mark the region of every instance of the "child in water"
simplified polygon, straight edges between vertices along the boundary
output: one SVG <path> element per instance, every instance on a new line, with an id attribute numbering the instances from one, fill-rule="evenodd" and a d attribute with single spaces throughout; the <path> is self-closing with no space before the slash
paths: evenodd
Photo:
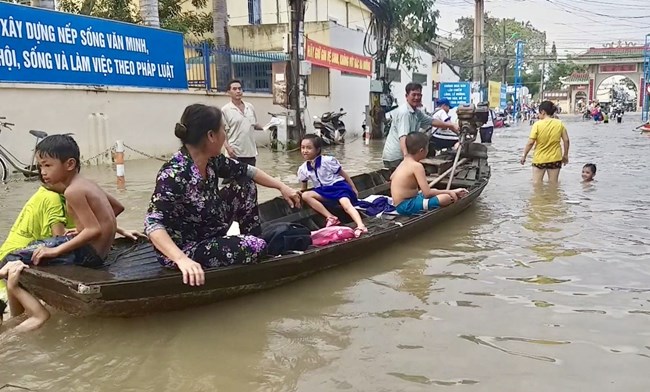
<path id="1" fill-rule="evenodd" d="M 332 156 L 321 155 L 322 139 L 315 134 L 307 134 L 301 142 L 301 153 L 305 161 L 299 168 L 297 174 L 299 179 L 302 183 L 302 198 L 311 208 L 326 218 L 326 227 L 340 224 L 339 219 L 331 213 L 322 203 L 333 205 L 340 204 L 357 226 L 355 233 L 357 237 L 368 231 L 354 205 L 357 201 L 358 191 L 348 174 L 344 171 L 336 158 Z M 314 187 L 312 191 L 306 191 L 310 180 Z"/>
<path id="2" fill-rule="evenodd" d="M 44 324 L 49 319 L 50 314 L 37 298 L 33 296 L 19 285 L 19 277 L 22 270 L 29 267 L 21 261 L 11 261 L 4 264 L 0 271 L 0 278 L 7 279 L 7 288 L 12 291 L 12 295 L 28 315 L 28 318 L 21 322 L 15 329 L 16 332 L 22 332 L 32 330 L 37 328 Z M 0 304 L 0 325 L 2 325 L 3 318 L 1 312 L 4 311 L 5 304 Z"/>
<path id="3" fill-rule="evenodd" d="M 11 253 L 24 248 L 34 241 L 56 236 L 63 236 L 67 229 L 74 229 L 74 223 L 66 212 L 65 201 L 62 195 L 63 189 L 59 184 L 52 186 L 41 185 L 25 204 L 11 228 L 5 241 L 0 247 L 0 267 L 6 256 Z M 7 293 L 7 298 L 9 302 L 12 316 L 17 316 L 23 312 L 24 308 L 16 297 Z M 4 298 L 5 288 L 4 281 L 0 279 L 0 295 Z M 4 301 L 0 298 L 0 308 L 4 308 Z M 15 272 L 19 275 L 21 268 Z M 0 274 L 0 278 L 8 278 Z M 32 320 L 27 324 L 34 324 Z"/>
<path id="4" fill-rule="evenodd" d="M 596 165 L 592 163 L 588 163 L 583 166 L 581 175 L 583 180 L 583 182 L 590 182 L 594 181 L 594 178 L 596 174 L 597 169 Z"/>

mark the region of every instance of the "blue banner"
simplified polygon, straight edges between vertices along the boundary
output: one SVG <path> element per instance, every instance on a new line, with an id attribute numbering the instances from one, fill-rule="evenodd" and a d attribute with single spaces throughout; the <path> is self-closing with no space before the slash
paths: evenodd
<path id="1" fill-rule="evenodd" d="M 501 109 L 505 109 L 507 105 L 507 86 L 505 85 L 501 85 L 500 98 L 500 107 Z"/>
<path id="2" fill-rule="evenodd" d="M 187 79 L 182 34 L 159 29 L 13 4 L 0 1 L 0 82 L 122 86 L 174 89 L 187 89 Z"/>
<path id="3" fill-rule="evenodd" d="M 471 84 L 468 82 L 457 82 L 453 83 L 440 83 L 439 92 L 439 98 L 447 98 L 454 107 L 460 104 L 467 104 L 471 103 Z"/>

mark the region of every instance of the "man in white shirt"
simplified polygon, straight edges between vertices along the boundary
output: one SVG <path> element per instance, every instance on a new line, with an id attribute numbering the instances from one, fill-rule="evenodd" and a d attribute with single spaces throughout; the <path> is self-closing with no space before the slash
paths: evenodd
<path id="1" fill-rule="evenodd" d="M 407 153 L 405 142 L 406 135 L 412 132 L 417 132 L 421 129 L 427 129 L 430 125 L 437 128 L 450 129 L 458 130 L 458 126 L 450 122 L 446 123 L 438 119 L 434 116 L 430 117 L 418 108 L 421 106 L 422 94 L 422 85 L 418 83 L 408 83 L 405 88 L 406 92 L 406 103 L 391 112 L 392 120 L 391 127 L 385 142 L 382 157 L 384 166 L 393 172 L 401 162 Z"/>
<path id="2" fill-rule="evenodd" d="M 433 118 L 438 124 L 442 123 L 444 126 L 437 126 L 434 124 L 435 127 L 431 136 L 431 143 L 435 148 L 437 150 L 453 148 L 458 142 L 459 138 L 458 134 L 459 128 L 455 121 L 452 121 L 452 117 L 449 112 L 453 107 L 449 100 L 446 98 L 442 98 L 438 100 L 438 105 L 439 109 L 434 113 Z"/>
<path id="3" fill-rule="evenodd" d="M 252 166 L 256 166 L 256 159 L 258 152 L 256 146 L 254 130 L 263 130 L 263 127 L 258 124 L 254 108 L 252 103 L 242 101 L 243 93 L 241 81 L 237 80 L 233 80 L 229 82 L 227 92 L 232 101 L 222 107 L 222 111 L 224 119 L 227 138 L 224 145 L 229 157 Z"/>

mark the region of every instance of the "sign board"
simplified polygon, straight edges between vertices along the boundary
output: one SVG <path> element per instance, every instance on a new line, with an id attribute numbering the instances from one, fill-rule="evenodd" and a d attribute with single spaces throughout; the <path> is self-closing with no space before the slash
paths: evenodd
<path id="1" fill-rule="evenodd" d="M 447 98 L 454 107 L 460 104 L 467 104 L 471 103 L 471 83 L 467 82 L 455 82 L 453 83 L 440 83 L 439 98 Z"/>
<path id="2" fill-rule="evenodd" d="M 507 105 L 507 90 L 508 86 L 502 84 L 500 87 L 500 108 L 505 109 Z"/>
<path id="3" fill-rule="evenodd" d="M 489 81 L 488 86 L 488 100 L 490 108 L 496 108 L 500 106 L 501 90 L 501 83 L 499 82 Z"/>
<path id="4" fill-rule="evenodd" d="M 345 50 L 330 47 L 309 39 L 305 39 L 305 59 L 317 65 L 350 73 L 367 76 L 372 76 L 372 63 L 373 61 L 371 57 L 362 56 Z"/>
<path id="5" fill-rule="evenodd" d="M 182 34 L 160 29 L 19 5 L 0 1 L 0 82 L 122 86 L 148 88 L 187 89 L 187 78 Z"/>

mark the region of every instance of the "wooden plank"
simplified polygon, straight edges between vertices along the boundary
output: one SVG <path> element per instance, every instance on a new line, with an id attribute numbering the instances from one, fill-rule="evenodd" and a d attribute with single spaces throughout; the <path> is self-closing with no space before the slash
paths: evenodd
<path id="1" fill-rule="evenodd" d="M 476 180 L 478 171 L 479 170 L 475 167 L 470 167 L 467 174 L 465 178 L 467 180 L 472 180 L 472 181 Z"/>
<path id="2" fill-rule="evenodd" d="M 428 175 L 433 174 L 441 174 L 453 166 L 453 162 L 447 159 L 435 158 L 428 158 L 420 161 L 424 166 L 425 170 Z"/>

